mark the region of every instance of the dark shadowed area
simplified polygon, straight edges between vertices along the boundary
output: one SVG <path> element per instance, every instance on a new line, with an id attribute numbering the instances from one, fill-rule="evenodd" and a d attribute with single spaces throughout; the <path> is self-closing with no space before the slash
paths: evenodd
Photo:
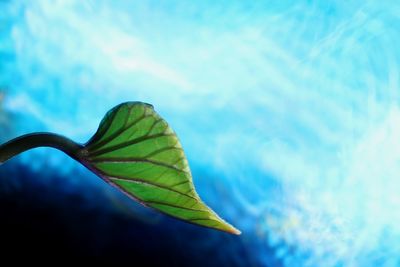
<path id="1" fill-rule="evenodd" d="M 164 266 L 238 266 L 246 262 L 246 266 L 260 266 L 257 262 L 248 255 L 244 247 L 245 243 L 235 236 L 187 224 L 165 216 L 134 203 L 122 194 L 83 169 L 73 168 L 68 175 L 58 175 L 55 170 L 48 172 L 32 171 L 12 160 L 0 169 L 0 209 L 2 213 L 0 225 L 1 242 L 5 245 L 1 252 L 2 258 L 22 263 L 28 258 L 34 262 L 53 262 L 55 258 L 64 262 L 84 260 L 114 264 L 129 263 L 133 266 Z M 69 174 L 81 182 L 69 183 Z M 112 191 L 105 195 L 103 191 Z M 24 256 L 15 257 L 16 253 Z"/>

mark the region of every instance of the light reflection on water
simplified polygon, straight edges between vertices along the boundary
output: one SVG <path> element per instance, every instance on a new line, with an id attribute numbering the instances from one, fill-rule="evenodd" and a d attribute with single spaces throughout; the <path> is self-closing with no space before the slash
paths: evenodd
<path id="1" fill-rule="evenodd" d="M 400 40 L 400 4 L 395 1 L 355 1 L 351 3 L 330 1 L 261 1 L 250 4 L 238 1 L 217 4 L 212 1 L 203 1 L 197 4 L 179 1 L 162 4 L 152 1 L 128 2 L 86 1 L 84 5 L 78 1 L 5 1 L 0 3 L 0 31 L 0 88 L 6 88 L 5 110 L 19 118 L 14 123 L 15 135 L 40 129 L 59 132 L 84 142 L 94 131 L 104 112 L 114 105 L 127 100 L 139 100 L 151 103 L 176 129 L 189 157 L 200 194 L 246 234 L 258 239 L 258 246 L 249 248 L 249 253 L 267 262 L 266 247 L 273 246 L 277 257 L 288 266 L 398 266 L 400 259 L 399 195 L 400 151 L 399 69 L 400 53 L 397 47 Z M 52 154 L 54 167 L 61 164 L 60 154 Z M 22 158 L 26 163 L 38 151 Z M 205 171 L 216 176 L 199 177 Z"/>

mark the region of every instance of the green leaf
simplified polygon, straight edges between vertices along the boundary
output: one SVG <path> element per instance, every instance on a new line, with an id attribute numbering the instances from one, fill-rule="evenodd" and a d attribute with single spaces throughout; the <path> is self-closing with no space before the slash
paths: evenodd
<path id="1" fill-rule="evenodd" d="M 106 181 L 115 186 L 134 199 L 147 206 L 169 215 L 191 223 L 224 231 L 235 234 L 241 234 L 238 230 L 223 220 L 200 199 L 194 188 L 188 162 L 178 138 L 167 122 L 156 113 L 151 105 L 139 102 L 129 102 L 118 105 L 108 112 L 100 124 L 98 131 L 85 146 L 83 156 L 84 164 Z"/>

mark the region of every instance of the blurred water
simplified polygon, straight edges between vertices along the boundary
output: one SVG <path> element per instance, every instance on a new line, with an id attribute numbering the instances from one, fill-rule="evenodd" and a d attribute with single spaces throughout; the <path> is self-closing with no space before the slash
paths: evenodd
<path id="1" fill-rule="evenodd" d="M 14 120 L 2 123 L 2 131 L 11 127 L 13 136 L 27 132 L 44 130 L 62 133 L 83 143 L 92 135 L 105 112 L 118 103 L 130 100 L 149 102 L 170 122 L 180 137 L 193 170 L 196 185 L 201 196 L 227 219 L 243 231 L 242 240 L 253 239 L 247 253 L 267 265 L 277 258 L 283 266 L 400 266 L 400 197 L 398 193 L 400 165 L 400 98 L 399 83 L 400 2 L 396 1 L 219 1 L 202 1 L 198 3 L 186 1 L 27 1 L 0 1 L 0 85 L 5 95 L 3 107 Z M 75 166 L 60 153 L 36 150 L 19 158 L 28 167 L 40 170 L 44 163 L 65 169 Z"/>

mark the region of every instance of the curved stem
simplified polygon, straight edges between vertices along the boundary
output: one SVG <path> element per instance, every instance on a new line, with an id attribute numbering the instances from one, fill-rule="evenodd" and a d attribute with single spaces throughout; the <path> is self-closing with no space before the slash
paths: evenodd
<path id="1" fill-rule="evenodd" d="M 0 146 L 0 164 L 19 154 L 30 149 L 40 147 L 50 147 L 55 148 L 62 151 L 71 157 L 77 160 L 79 159 L 82 152 L 83 146 L 63 136 L 51 133 L 34 133 L 30 134 L 24 135 L 9 141 L 1 145 Z"/>

